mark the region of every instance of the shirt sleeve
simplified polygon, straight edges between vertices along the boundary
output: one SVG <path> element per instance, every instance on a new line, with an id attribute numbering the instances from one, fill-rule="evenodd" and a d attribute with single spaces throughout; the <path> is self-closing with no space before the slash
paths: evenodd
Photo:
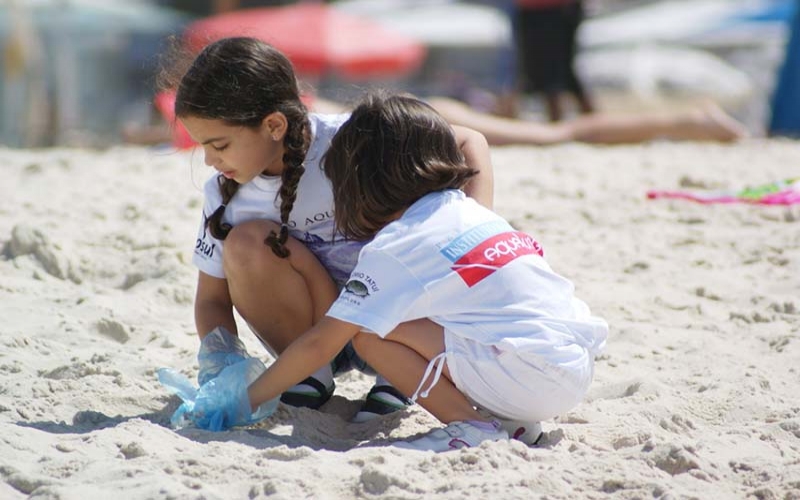
<path id="1" fill-rule="evenodd" d="M 204 190 L 205 194 L 205 201 L 203 209 L 202 220 L 199 227 L 192 260 L 193 264 L 201 271 L 211 276 L 218 278 L 225 278 L 222 261 L 223 242 L 213 237 L 207 227 L 208 219 L 221 204 L 221 199 L 216 181 L 210 181 L 206 183 Z"/>
<path id="2" fill-rule="evenodd" d="M 383 337 L 387 335 L 401 323 L 415 318 L 408 317 L 409 311 L 416 301 L 422 300 L 425 290 L 416 278 L 403 264 L 387 253 L 366 247 L 362 250 L 357 264 L 337 299 L 326 314 L 331 317 L 358 325 Z"/>

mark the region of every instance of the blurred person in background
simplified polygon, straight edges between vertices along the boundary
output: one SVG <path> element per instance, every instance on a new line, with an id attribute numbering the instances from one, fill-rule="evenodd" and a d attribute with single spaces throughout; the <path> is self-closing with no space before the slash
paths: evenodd
<path id="1" fill-rule="evenodd" d="M 518 145 L 544 146 L 573 142 L 596 144 L 626 144 L 646 142 L 656 140 L 730 142 L 747 137 L 749 133 L 745 127 L 716 104 L 710 101 L 698 108 L 684 111 L 668 111 L 631 114 L 616 114 L 599 112 L 580 116 L 555 123 L 545 123 L 506 117 L 480 111 L 461 101 L 445 96 L 432 96 L 424 99 L 453 125 L 463 126 L 481 132 L 491 146 Z M 123 138 L 127 143 L 142 144 L 155 144 L 171 142 L 181 148 L 194 146 L 193 142 L 188 142 L 180 124 L 168 110 L 159 107 L 165 119 L 159 126 L 143 128 L 138 126 L 130 126 L 123 132 Z M 348 111 L 349 105 L 309 94 L 307 101 L 311 111 L 326 113 L 339 113 Z"/>
<path id="2" fill-rule="evenodd" d="M 544 99 L 549 121 L 556 122 L 562 120 L 565 113 L 565 104 L 567 96 L 573 98 L 580 113 L 585 114 L 593 112 L 595 107 L 575 70 L 574 63 L 577 46 L 576 34 L 584 16 L 583 4 L 581 0 L 514 0 L 511 16 L 513 39 L 517 57 L 518 92 L 523 95 L 541 95 Z"/>
<path id="3" fill-rule="evenodd" d="M 508 71 L 510 76 L 502 77 L 504 89 L 495 98 L 494 107 L 487 112 L 451 96 L 421 96 L 452 124 L 470 128 L 482 133 L 491 145 L 546 145 L 574 142 L 606 144 L 638 143 L 654 140 L 733 141 L 749 135 L 744 126 L 711 101 L 695 109 L 627 114 L 594 111 L 594 107 L 584 93 L 584 104 L 580 106 L 582 114 L 564 119 L 544 123 L 516 117 L 518 94 L 509 88 L 520 69 L 513 56 L 498 67 L 498 72 Z M 583 15 L 583 5 L 571 0 L 495 0 L 475 2 L 491 5 L 503 10 L 513 19 L 523 3 L 528 10 L 534 3 L 539 7 L 549 6 L 543 16 L 561 17 L 559 30 L 563 31 L 570 25 L 569 37 L 560 38 L 561 47 L 549 51 L 550 43 L 544 39 L 533 55 L 541 61 L 534 61 L 534 57 L 520 56 L 530 64 L 537 62 L 549 69 L 537 73 L 548 77 L 554 89 L 563 84 L 582 87 L 574 72 L 575 32 Z M 170 132 L 167 125 L 174 125 L 174 134 L 187 138 L 174 116 L 162 107 L 165 123 L 155 128 L 143 128 L 132 125 L 123 132 L 123 139 L 129 143 L 152 144 L 172 141 L 180 147 L 191 146 L 191 141 L 177 140 Z M 207 0 L 197 3 L 221 11 L 267 4 L 286 4 L 292 1 L 236 0 Z M 307 93 L 305 97 L 312 111 L 327 113 L 347 112 L 350 105 Z M 552 99 L 560 111 L 564 92 L 557 92 Z M 172 4 L 196 4 L 187 0 L 171 0 Z M 556 37 L 554 31 L 548 27 L 549 32 L 540 36 Z M 537 23 L 518 28 L 524 32 Z M 539 35 L 531 34 L 530 40 Z"/>
<path id="4" fill-rule="evenodd" d="M 689 109 L 635 112 L 598 111 L 575 71 L 574 64 L 577 47 L 576 32 L 584 17 L 584 2 L 577 0 L 470 0 L 470 2 L 493 7 L 505 12 L 512 26 L 513 41 L 507 58 L 503 53 L 498 59 L 498 88 L 493 91 L 481 91 L 484 103 L 492 101 L 488 106 L 479 105 L 480 109 L 458 96 L 430 96 L 425 99 L 451 123 L 468 127 L 481 132 L 491 145 L 548 145 L 569 142 L 604 144 L 638 143 L 655 140 L 732 142 L 750 135 L 745 127 L 711 100 Z M 520 117 L 521 98 L 538 92 L 545 95 L 550 122 L 544 123 Z M 566 116 L 564 105 L 571 95 L 575 99 L 580 113 L 574 116 Z"/>

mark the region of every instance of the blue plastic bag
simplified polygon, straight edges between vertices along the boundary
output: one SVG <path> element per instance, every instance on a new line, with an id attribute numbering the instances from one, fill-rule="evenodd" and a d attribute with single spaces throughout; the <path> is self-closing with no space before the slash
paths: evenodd
<path id="1" fill-rule="evenodd" d="M 257 407 L 255 412 L 251 411 L 247 390 L 248 386 L 266 370 L 264 365 L 258 358 L 250 358 L 224 367 L 217 377 L 204 384 L 197 390 L 188 378 L 172 369 L 164 368 L 158 370 L 158 378 L 162 385 L 180 397 L 183 402 L 170 419 L 173 428 L 192 426 L 213 431 L 225 430 L 235 426 L 251 425 L 270 416 L 275 410 L 279 401 L 278 397 Z"/>
<path id="2" fill-rule="evenodd" d="M 206 335 L 201 342 L 197 357 L 199 367 L 198 376 L 198 383 L 202 386 L 217 376 L 225 367 L 242 361 L 250 357 L 244 345 L 238 337 L 223 327 L 217 327 Z"/>

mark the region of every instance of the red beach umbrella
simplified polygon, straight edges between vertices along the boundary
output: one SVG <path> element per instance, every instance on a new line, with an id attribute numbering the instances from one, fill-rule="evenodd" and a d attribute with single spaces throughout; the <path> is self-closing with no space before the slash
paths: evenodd
<path id="1" fill-rule="evenodd" d="M 184 39 L 191 50 L 199 51 L 207 44 L 218 39 L 233 36 L 248 36 L 260 39 L 274 46 L 286 54 L 300 74 L 318 76 L 331 72 L 350 79 L 380 78 L 400 76 L 410 73 L 420 66 L 425 56 L 425 48 L 422 43 L 384 27 L 373 20 L 344 13 L 324 4 L 312 3 L 301 3 L 289 6 L 243 9 L 215 15 L 190 23 L 184 34 Z"/>

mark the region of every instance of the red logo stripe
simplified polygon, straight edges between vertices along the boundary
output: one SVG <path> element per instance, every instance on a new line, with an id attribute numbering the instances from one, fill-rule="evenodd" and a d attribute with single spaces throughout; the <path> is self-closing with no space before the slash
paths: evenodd
<path id="1" fill-rule="evenodd" d="M 536 254 L 543 257 L 543 251 L 540 245 L 530 236 L 524 233 L 516 231 L 498 234 L 484 241 L 466 253 L 454 263 L 453 268 L 470 288 L 497 270 L 520 256 Z"/>

